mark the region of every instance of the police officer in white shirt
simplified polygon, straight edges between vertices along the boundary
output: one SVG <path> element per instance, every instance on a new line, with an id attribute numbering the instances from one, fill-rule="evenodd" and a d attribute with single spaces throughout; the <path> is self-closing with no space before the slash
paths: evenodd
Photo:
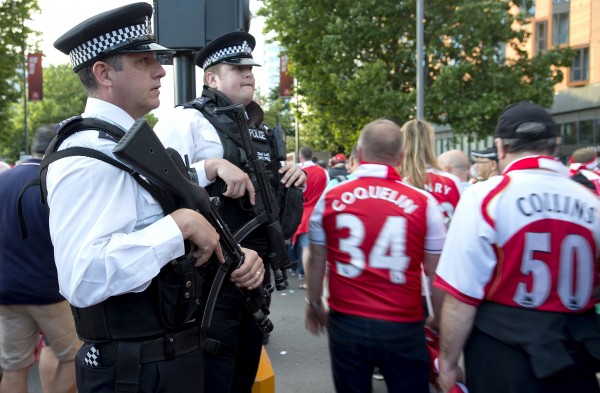
<path id="1" fill-rule="evenodd" d="M 50 208 L 50 226 L 61 293 L 72 305 L 78 333 L 84 344 L 76 359 L 78 392 L 136 391 L 151 392 L 202 391 L 203 384 L 201 338 L 195 319 L 201 308 L 204 276 L 201 268 L 214 253 L 217 261 L 224 261 L 217 233 L 203 216 L 191 209 L 168 209 L 165 201 L 155 189 L 146 190 L 128 172 L 94 158 L 83 156 L 70 156 L 58 160 L 49 165 L 46 179 L 48 204 Z M 82 147 L 98 151 L 111 158 L 114 145 L 136 120 L 159 106 L 160 82 L 165 73 L 156 56 L 173 51 L 156 44 L 151 28 L 152 6 L 147 3 L 133 3 L 99 14 L 70 29 L 54 43 L 55 47 L 70 56 L 73 67 L 87 91 L 88 98 L 82 118 L 106 127 L 82 129 L 67 137 L 57 148 Z M 264 269 L 262 261 L 254 251 L 244 250 L 246 262 L 230 276 L 239 285 L 252 289 L 258 286 Z M 60 135 L 82 119 L 74 118 L 64 121 L 58 131 Z M 192 256 L 181 259 L 185 252 L 184 240 L 196 247 Z"/>

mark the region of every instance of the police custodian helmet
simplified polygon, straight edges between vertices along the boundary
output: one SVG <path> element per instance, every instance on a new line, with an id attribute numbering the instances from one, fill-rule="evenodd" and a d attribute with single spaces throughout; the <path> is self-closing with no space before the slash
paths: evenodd
<path id="1" fill-rule="evenodd" d="M 151 27 L 152 13 L 152 6 L 147 3 L 141 2 L 130 4 L 107 11 L 92 17 L 80 23 L 65 33 L 54 42 L 54 47 L 64 53 L 69 55 L 73 68 L 75 72 L 114 53 L 138 52 L 156 52 L 160 54 L 172 54 L 176 51 L 157 44 Z"/>
<path id="2" fill-rule="evenodd" d="M 205 70 L 216 64 L 223 63 L 233 65 L 244 65 L 261 66 L 253 60 L 252 52 L 256 44 L 255 38 L 250 34 L 246 32 L 231 32 L 217 38 L 206 45 L 199 51 L 195 57 L 195 64 L 199 67 Z"/>

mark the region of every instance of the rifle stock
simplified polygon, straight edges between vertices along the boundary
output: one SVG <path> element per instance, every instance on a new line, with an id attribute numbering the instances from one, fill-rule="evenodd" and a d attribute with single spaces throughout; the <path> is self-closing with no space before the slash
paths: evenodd
<path id="1" fill-rule="evenodd" d="M 216 108 L 214 113 L 228 113 L 233 115 L 242 143 L 246 157 L 245 165 L 249 176 L 254 186 L 256 194 L 255 203 L 252 207 L 255 218 L 238 230 L 236 234 L 236 239 L 243 238 L 252 231 L 262 225 L 266 225 L 269 251 L 265 259 L 273 271 L 276 288 L 280 291 L 287 288 L 287 270 L 289 266 L 288 255 L 279 218 L 279 206 L 272 187 L 266 176 L 267 172 L 265 162 L 258 158 L 255 148 L 250 138 L 245 109 L 241 103 L 229 106 Z"/>
<path id="2" fill-rule="evenodd" d="M 214 304 L 225 275 L 231 267 L 237 268 L 243 263 L 244 255 L 229 229 L 211 203 L 209 196 L 205 189 L 192 182 L 184 175 L 145 119 L 139 118 L 112 150 L 115 156 L 155 184 L 176 196 L 180 201 L 180 207 L 193 209 L 202 214 L 216 230 L 220 237 L 220 244 L 223 250 L 225 262 L 219 269 L 211 290 L 203 318 L 202 327 L 208 327 L 214 308 Z M 270 332 L 273 326 L 268 317 L 269 312 L 265 302 L 265 297 L 262 286 L 252 291 L 239 288 L 243 293 L 247 308 L 253 315 L 258 326 L 265 332 Z"/>

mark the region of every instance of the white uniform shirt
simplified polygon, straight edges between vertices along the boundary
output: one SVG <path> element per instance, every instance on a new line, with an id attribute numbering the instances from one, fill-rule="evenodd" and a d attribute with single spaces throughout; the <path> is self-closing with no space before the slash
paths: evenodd
<path id="1" fill-rule="evenodd" d="M 50 228 L 58 274 L 60 293 L 75 307 L 85 307 L 100 303 L 109 297 L 129 292 L 140 292 L 147 288 L 153 278 L 166 263 L 184 254 L 184 248 L 182 234 L 171 216 L 164 217 L 160 205 L 127 173 L 111 165 L 92 158 L 76 156 L 61 159 L 51 164 L 47 174 L 48 203 L 50 210 Z M 101 100 L 88 98 L 83 117 L 96 117 L 110 122 L 128 130 L 135 120 L 118 107 Z M 76 146 L 91 148 L 102 152 L 114 158 L 112 150 L 116 143 L 111 139 L 100 138 L 97 130 L 77 132 L 62 143 L 59 150 Z"/>
<path id="2" fill-rule="evenodd" d="M 204 160 L 212 158 L 223 158 L 224 152 L 222 144 L 216 130 L 213 126 L 202 114 L 199 110 L 193 109 L 186 109 L 183 107 L 176 107 L 165 116 L 155 125 L 154 130 L 159 137 L 165 147 L 170 147 L 176 150 L 183 157 L 187 155 L 191 166 L 197 170 L 200 185 L 206 186 L 213 182 L 208 180 L 204 168 Z"/>

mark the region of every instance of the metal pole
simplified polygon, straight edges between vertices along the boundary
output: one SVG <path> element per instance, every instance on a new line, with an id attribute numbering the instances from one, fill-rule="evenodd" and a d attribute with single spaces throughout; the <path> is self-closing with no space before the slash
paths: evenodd
<path id="1" fill-rule="evenodd" d="M 296 162 L 299 162 L 299 129 L 298 116 L 295 116 L 295 158 Z M 296 110 L 297 112 L 299 107 L 298 90 L 298 82 L 296 78 L 295 83 L 296 86 L 294 90 L 296 102 Z"/>
<path id="2" fill-rule="evenodd" d="M 195 71 L 193 59 L 194 57 L 193 52 L 178 52 L 173 56 L 174 76 L 174 95 L 175 105 L 177 105 L 185 103 L 196 98 L 195 83 Z"/>
<path id="3" fill-rule="evenodd" d="M 417 119 L 423 119 L 424 105 L 424 62 L 424 36 L 423 27 L 424 21 L 423 0 L 417 0 L 416 11 L 416 37 L 417 47 L 416 62 L 417 80 L 416 84 L 417 94 Z"/>
<path id="4" fill-rule="evenodd" d="M 27 91 L 27 75 L 28 77 L 27 68 L 27 58 L 26 51 L 25 42 L 24 40 L 22 49 L 23 53 L 23 96 L 24 118 L 24 153 L 25 155 L 29 154 L 28 139 L 28 121 L 27 100 L 28 96 Z"/>

